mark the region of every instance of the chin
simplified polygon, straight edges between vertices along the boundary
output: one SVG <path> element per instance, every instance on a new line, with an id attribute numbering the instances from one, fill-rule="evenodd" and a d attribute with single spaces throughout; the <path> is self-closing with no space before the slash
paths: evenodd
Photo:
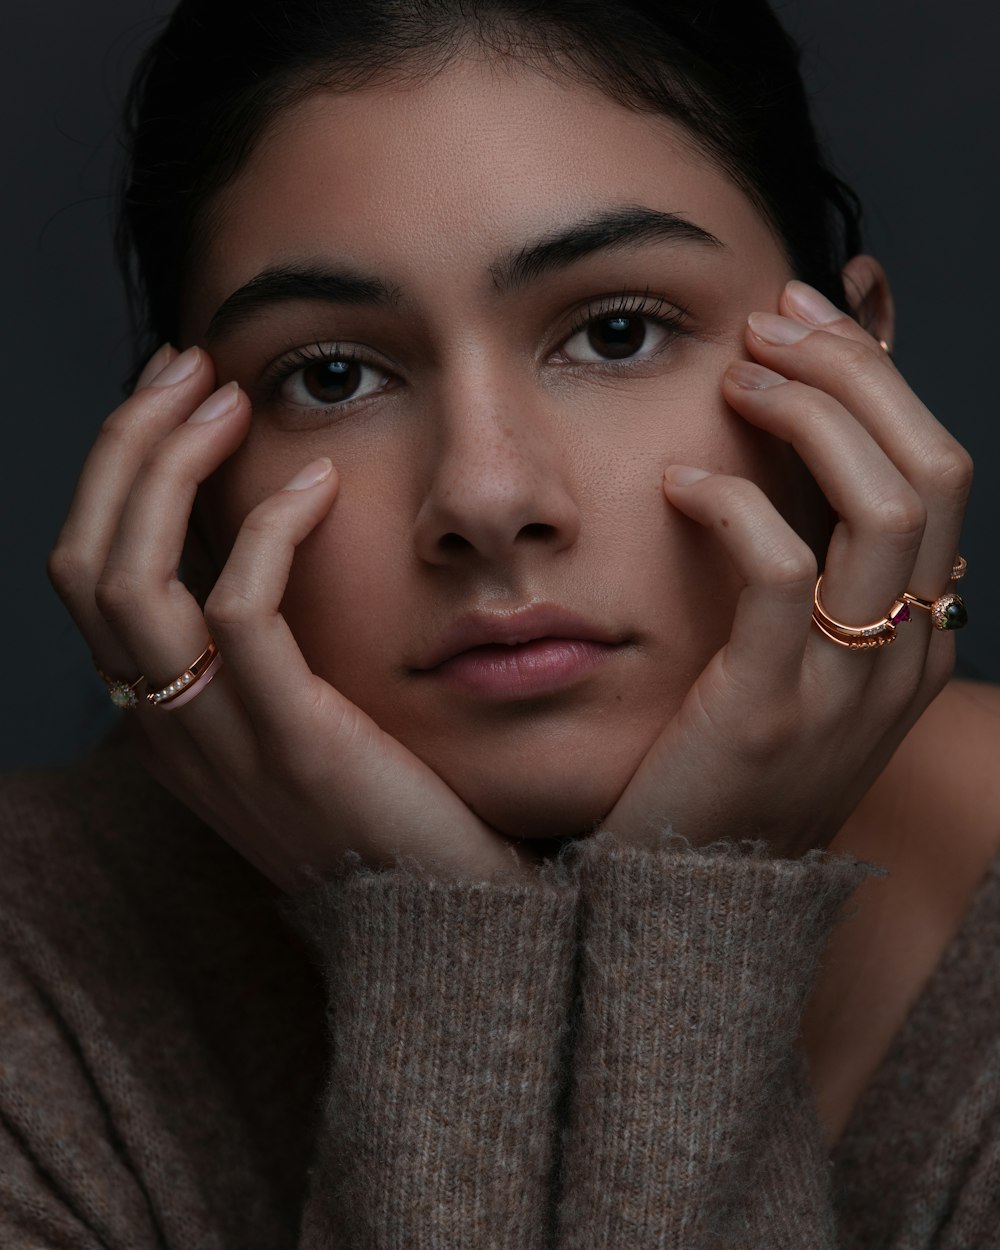
<path id="1" fill-rule="evenodd" d="M 450 779 L 452 787 L 477 815 L 495 830 L 511 838 L 530 840 L 562 839 L 589 835 L 613 808 L 636 768 L 642 751 L 625 760 L 591 759 L 579 753 L 562 768 L 553 768 L 550 760 L 544 770 L 530 770 L 497 764 L 485 775 L 464 775 Z"/>

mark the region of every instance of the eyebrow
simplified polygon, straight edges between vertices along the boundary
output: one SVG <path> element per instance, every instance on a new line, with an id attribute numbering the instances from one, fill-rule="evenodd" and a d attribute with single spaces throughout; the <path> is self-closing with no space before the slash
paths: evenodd
<path id="1" fill-rule="evenodd" d="M 639 206 L 625 206 L 575 223 L 524 247 L 489 266 L 494 285 L 501 294 L 535 281 L 545 273 L 563 268 L 596 251 L 638 246 L 655 241 L 683 242 L 718 248 L 726 247 L 717 237 L 680 215 Z"/>
<path id="2" fill-rule="evenodd" d="M 216 342 L 264 311 L 280 303 L 296 301 L 308 301 L 359 306 L 389 306 L 398 301 L 398 291 L 384 283 L 376 276 L 365 275 L 349 269 L 334 269 L 318 262 L 308 262 L 304 264 L 267 269 L 228 296 L 213 315 L 206 330 L 206 346 Z"/>
<path id="3" fill-rule="evenodd" d="M 681 242 L 722 249 L 726 247 L 717 237 L 679 214 L 635 206 L 624 206 L 577 221 L 499 258 L 488 267 L 494 288 L 503 295 L 538 280 L 543 275 L 566 267 L 595 252 L 639 246 L 654 241 Z M 295 300 L 358 306 L 385 307 L 399 303 L 402 289 L 376 276 L 315 261 L 266 269 L 227 297 L 213 315 L 206 330 L 206 345 L 211 345 L 274 305 Z"/>

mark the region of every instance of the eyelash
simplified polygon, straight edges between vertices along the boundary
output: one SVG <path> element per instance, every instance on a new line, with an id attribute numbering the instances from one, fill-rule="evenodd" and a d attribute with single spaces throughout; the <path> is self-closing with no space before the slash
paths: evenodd
<path id="1" fill-rule="evenodd" d="M 690 314 L 688 309 L 670 303 L 662 297 L 651 298 L 648 287 L 644 294 L 628 293 L 602 297 L 588 303 L 580 312 L 560 340 L 563 345 L 591 324 L 617 316 L 640 316 L 669 333 L 670 339 L 691 334 L 687 324 Z M 317 342 L 307 347 L 299 347 L 267 368 L 261 379 L 267 401 L 275 401 L 285 380 L 312 364 L 335 360 L 355 363 L 378 369 L 382 368 L 352 345 L 328 344 L 324 345 Z M 625 358 L 619 361 L 591 362 L 572 361 L 567 363 L 588 368 L 605 367 L 618 371 L 634 366 L 634 358 Z M 326 405 L 317 404 L 316 409 L 349 407 L 354 400 L 348 399 Z M 663 351 L 662 346 L 650 355 L 657 356 Z"/>
<path id="2" fill-rule="evenodd" d="M 671 304 L 662 296 L 651 299 L 648 287 L 642 295 L 626 293 L 603 297 L 597 302 L 590 302 L 581 312 L 563 338 L 564 343 L 592 323 L 618 316 L 641 316 L 674 335 L 680 336 L 691 333 L 686 323 L 691 315 L 687 309 Z M 619 364 L 610 360 L 606 363 L 619 369 L 628 365 L 628 359 Z"/>
<path id="3" fill-rule="evenodd" d="M 301 369 L 318 362 L 335 361 L 349 361 L 376 367 L 351 345 L 329 344 L 325 346 L 317 342 L 307 347 L 299 347 L 266 368 L 261 378 L 261 384 L 264 388 L 268 399 L 275 398 L 282 383 Z"/>

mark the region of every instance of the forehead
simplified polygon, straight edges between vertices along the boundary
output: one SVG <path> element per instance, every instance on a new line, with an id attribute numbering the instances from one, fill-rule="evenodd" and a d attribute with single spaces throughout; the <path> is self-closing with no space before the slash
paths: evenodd
<path id="1" fill-rule="evenodd" d="M 383 273 L 413 289 L 444 282 L 485 287 L 492 258 L 587 213 L 635 203 L 685 216 L 726 243 L 742 266 L 782 263 L 780 246 L 747 198 L 695 145 L 683 127 L 659 116 L 631 111 L 592 86 L 469 57 L 427 80 L 340 94 L 320 90 L 282 112 L 267 129 L 237 179 L 220 192 L 208 215 L 211 226 L 199 255 L 196 283 L 188 293 L 186 319 L 195 335 L 227 295 L 269 267 L 327 254 L 365 271 Z"/>

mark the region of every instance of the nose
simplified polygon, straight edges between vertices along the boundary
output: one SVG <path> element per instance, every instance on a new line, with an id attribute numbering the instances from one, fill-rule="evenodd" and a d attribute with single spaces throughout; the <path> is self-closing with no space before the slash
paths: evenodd
<path id="1" fill-rule="evenodd" d="M 567 448 L 559 442 L 549 422 L 520 403 L 514 412 L 511 399 L 489 405 L 466 394 L 464 403 L 454 404 L 452 413 L 442 413 L 436 445 L 427 449 L 431 462 L 427 490 L 415 522 L 415 539 L 418 556 L 428 564 L 445 565 L 479 559 L 491 562 L 510 560 L 530 548 L 542 546 L 555 553 L 574 544 L 580 531 L 580 515 L 569 478 Z"/>

